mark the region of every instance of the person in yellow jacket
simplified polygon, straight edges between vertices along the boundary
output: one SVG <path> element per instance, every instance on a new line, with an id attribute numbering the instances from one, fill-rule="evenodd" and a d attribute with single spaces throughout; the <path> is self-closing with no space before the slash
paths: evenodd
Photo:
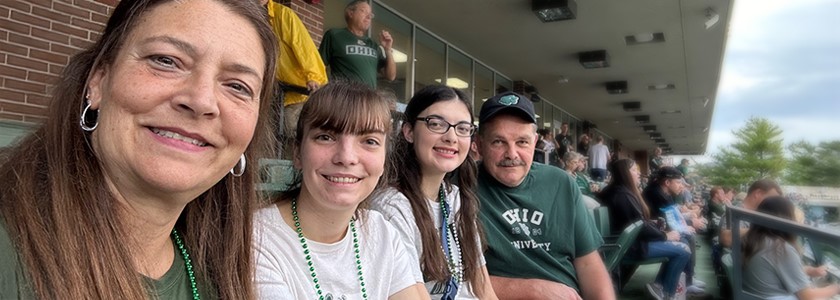
<path id="1" fill-rule="evenodd" d="M 279 41 L 279 55 L 277 63 L 276 77 L 280 84 L 284 94 L 283 98 L 284 132 L 286 137 L 294 136 L 295 129 L 301 109 L 309 94 L 328 82 L 325 67 L 316 47 L 306 28 L 297 15 L 291 8 L 270 0 L 262 0 L 262 4 L 267 7 L 270 23 Z"/>

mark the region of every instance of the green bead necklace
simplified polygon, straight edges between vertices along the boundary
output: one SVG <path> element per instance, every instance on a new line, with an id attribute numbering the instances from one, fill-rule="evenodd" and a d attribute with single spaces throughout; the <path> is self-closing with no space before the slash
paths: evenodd
<path id="1" fill-rule="evenodd" d="M 460 282 L 460 280 L 463 276 L 463 271 L 460 265 L 462 263 L 460 241 L 457 233 L 457 227 L 453 223 L 452 229 L 452 233 L 455 244 L 452 250 L 453 254 L 457 251 L 459 259 L 457 263 L 453 260 L 453 255 L 448 253 L 443 249 L 443 245 L 441 243 L 441 248 L 447 258 L 448 266 L 450 273 L 454 278 L 456 282 Z M 442 214 L 442 224 L 448 224 L 443 226 L 447 230 L 449 230 L 448 222 L 449 212 L 447 208 L 445 190 L 443 184 L 440 185 L 438 198 L 440 207 Z M 441 239 L 445 236 L 441 233 Z"/>
<path id="2" fill-rule="evenodd" d="M 190 283 L 191 288 L 193 297 L 194 300 L 200 300 L 200 296 L 198 291 L 193 268 L 189 255 L 178 232 L 174 228 L 171 234 L 183 258 Z"/>
<path id="3" fill-rule="evenodd" d="M 325 297 L 319 283 L 308 245 L 302 231 L 299 218 L 297 211 L 296 199 L 291 200 L 291 207 L 294 224 L 307 262 L 317 295 L 320 300 L 324 300 Z M 360 283 L 361 291 L 363 299 L 368 299 L 362 269 L 358 239 L 358 237 L 355 225 L 355 218 L 351 218 L 349 225 L 352 235 L 355 260 L 358 278 Z"/>

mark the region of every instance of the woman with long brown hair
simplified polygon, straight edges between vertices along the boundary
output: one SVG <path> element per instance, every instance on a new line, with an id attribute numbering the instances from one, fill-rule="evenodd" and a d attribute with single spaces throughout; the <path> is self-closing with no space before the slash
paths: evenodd
<path id="1" fill-rule="evenodd" d="M 480 223 L 476 221 L 479 203 L 474 191 L 476 179 L 476 163 L 468 154 L 472 135 L 475 131 L 470 99 L 461 91 L 442 85 L 432 85 L 419 90 L 407 105 L 401 130 L 396 138 L 395 150 L 392 156 L 397 174 L 392 187 L 375 200 L 371 208 L 382 212 L 387 219 L 398 228 L 414 263 L 420 266 L 420 272 L 413 274 L 418 282 L 425 282 L 427 292 L 435 299 L 496 299 L 484 264 Z"/>
<path id="2" fill-rule="evenodd" d="M 759 225 L 753 224 L 745 236 L 742 251 L 744 256 L 743 265 L 743 282 L 744 290 L 757 296 L 768 300 L 828 299 L 840 294 L 840 285 L 835 283 L 820 287 L 815 287 L 805 270 L 812 269 L 803 265 L 801 257 L 801 248 L 798 244 L 796 234 Z M 771 196 L 763 200 L 756 209 L 757 212 L 795 222 L 795 206 L 789 199 L 779 196 Z"/>
<path id="3" fill-rule="evenodd" d="M 422 299 L 408 270 L 413 268 L 395 229 L 377 212 L 365 210 L 368 200 L 377 187 L 388 178 L 385 166 L 391 122 L 389 103 L 365 85 L 355 82 L 333 81 L 312 94 L 302 108 L 294 142 L 293 162 L 297 173 L 291 189 L 275 198 L 272 204 L 256 212 L 254 245 L 257 264 L 256 281 L 260 299 Z"/>
<path id="4" fill-rule="evenodd" d="M 271 144 L 267 115 L 275 67 L 276 43 L 263 11 L 255 1 L 221 0 L 123 0 L 117 5 L 99 41 L 74 57 L 66 67 L 55 90 L 44 125 L 2 156 L 0 172 L 0 209 L 3 221 L 0 231 L 0 298 L 79 299 L 214 299 L 254 299 L 251 251 L 251 214 L 257 198 L 255 168 L 246 167 L 246 160 L 256 161 Z"/>
<path id="5" fill-rule="evenodd" d="M 658 300 L 667 299 L 672 299 L 675 295 L 680 276 L 690 261 L 690 251 L 687 245 L 680 241 L 680 234 L 675 231 L 667 231 L 663 229 L 652 219 L 649 207 L 639 191 L 640 170 L 634 161 L 629 159 L 620 159 L 608 165 L 612 180 L 599 195 L 604 205 L 608 207 L 614 233 L 619 233 L 629 225 L 639 220 L 643 220 L 643 227 L 637 239 L 626 254 L 630 257 L 644 259 L 660 257 L 667 257 L 668 261 L 662 264 L 659 272 L 653 283 L 649 283 L 647 287 L 652 296 Z"/>

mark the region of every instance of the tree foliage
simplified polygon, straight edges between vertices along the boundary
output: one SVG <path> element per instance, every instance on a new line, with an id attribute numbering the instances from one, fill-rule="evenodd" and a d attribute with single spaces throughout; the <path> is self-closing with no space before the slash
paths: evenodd
<path id="1" fill-rule="evenodd" d="M 786 182 L 796 185 L 811 186 L 823 186 L 840 187 L 840 141 L 822 142 L 816 145 L 803 141 L 791 144 L 788 148 L 791 157 L 786 175 Z"/>
<path id="2" fill-rule="evenodd" d="M 709 179 L 713 185 L 738 186 L 763 178 L 780 179 L 786 164 L 783 144 L 782 131 L 778 126 L 763 118 L 752 117 L 747 122 L 745 126 L 732 132 L 736 138 L 736 142 L 726 147 L 721 147 L 719 152 L 712 156 L 713 162 L 698 169 L 701 175 Z"/>

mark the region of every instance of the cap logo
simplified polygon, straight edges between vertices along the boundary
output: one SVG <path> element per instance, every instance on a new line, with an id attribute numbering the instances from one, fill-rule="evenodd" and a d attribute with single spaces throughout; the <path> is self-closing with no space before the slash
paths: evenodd
<path id="1" fill-rule="evenodd" d="M 520 98 L 518 96 L 514 95 L 508 95 L 500 98 L 498 102 L 503 105 L 509 106 L 518 104 Z"/>

